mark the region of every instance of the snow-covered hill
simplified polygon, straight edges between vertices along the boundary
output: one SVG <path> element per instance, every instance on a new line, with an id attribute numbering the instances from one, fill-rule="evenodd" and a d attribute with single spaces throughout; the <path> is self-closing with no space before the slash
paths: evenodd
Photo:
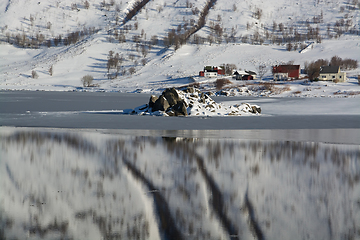
<path id="1" fill-rule="evenodd" d="M 88 131 L 2 128 L 0 140 L 0 238 L 10 239 L 206 239 L 360 239 L 360 220 L 359 149 L 358 145 L 330 144 L 311 142 L 244 140 L 227 138 L 217 139 L 211 134 L 212 138 L 180 138 L 153 136 L 132 136 Z"/>
<path id="2" fill-rule="evenodd" d="M 133 16 L 129 14 L 138 1 L 93 0 L 83 1 L 60 1 L 54 0 L 33 2 L 28 0 L 9 0 L 0 2 L 0 27 L 1 31 L 0 58 L 0 89 L 54 90 L 65 91 L 82 90 L 81 78 L 86 75 L 91 75 L 94 79 L 92 91 L 159 92 L 166 87 L 186 85 L 194 82 L 194 78 L 205 65 L 235 64 L 238 69 L 255 70 L 261 64 L 266 64 L 268 71 L 265 75 L 265 81 L 270 79 L 272 65 L 291 61 L 304 67 L 305 61 L 313 61 L 320 58 L 329 59 L 335 55 L 360 61 L 359 29 L 360 13 L 358 0 L 345 2 L 336 0 L 328 1 L 313 0 L 291 1 L 280 0 L 275 3 L 268 1 L 228 1 L 218 0 L 208 12 L 204 26 L 200 25 L 200 20 L 208 1 L 203 0 L 149 1 Z M 334 92 L 358 92 L 357 79 L 359 68 L 347 72 L 348 83 L 336 86 Z M 297 91 L 303 91 L 303 86 L 293 85 L 283 96 L 288 96 Z M 183 43 L 184 36 L 193 28 L 198 30 Z M 116 65 L 108 65 L 108 58 L 118 58 Z M 301 48 L 314 41 L 308 50 L 300 53 Z M 292 43 L 291 51 L 287 51 L 288 41 Z M 318 86 L 311 87 L 316 90 Z M 312 94 L 318 96 L 324 94 Z"/>

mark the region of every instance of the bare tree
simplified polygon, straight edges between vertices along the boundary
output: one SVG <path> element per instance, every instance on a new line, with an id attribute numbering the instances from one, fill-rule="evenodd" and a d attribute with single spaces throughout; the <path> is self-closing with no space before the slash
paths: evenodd
<path id="1" fill-rule="evenodd" d="M 72 3 L 71 6 L 71 10 L 77 10 L 77 4 L 76 3 Z"/>
<path id="2" fill-rule="evenodd" d="M 268 70 L 266 65 L 264 64 L 259 64 L 256 68 L 258 72 L 258 75 L 260 79 L 261 81 L 264 75 L 265 75 Z"/>
<path id="3" fill-rule="evenodd" d="M 157 45 L 158 44 L 158 40 L 157 35 L 153 35 L 151 38 L 151 44 L 153 45 Z"/>
<path id="4" fill-rule="evenodd" d="M 262 9 L 258 8 L 256 8 L 254 14 L 253 12 L 253 17 L 259 20 L 261 19 L 262 15 Z"/>
<path id="5" fill-rule="evenodd" d="M 37 79 L 38 77 L 38 75 L 36 71 L 34 69 L 32 72 L 32 78 Z"/>
<path id="6" fill-rule="evenodd" d="M 90 3 L 86 0 L 84 3 L 84 7 L 85 9 L 89 9 L 90 5 Z"/>
<path id="7" fill-rule="evenodd" d="M 141 52 L 144 58 L 146 58 L 147 55 L 149 50 L 145 47 L 147 46 L 143 44 L 142 46 L 141 44 Z"/>
<path id="8" fill-rule="evenodd" d="M 237 8 L 236 4 L 233 4 L 232 9 L 234 12 L 238 9 Z"/>
<path id="9" fill-rule="evenodd" d="M 92 85 L 93 80 L 93 76 L 89 75 L 86 75 L 82 77 L 81 81 L 84 87 L 91 87 Z"/>
<path id="10" fill-rule="evenodd" d="M 129 70 L 128 70 L 131 75 L 135 73 L 135 68 L 134 67 L 130 67 Z"/>
<path id="11" fill-rule="evenodd" d="M 53 74 L 53 65 L 51 65 L 50 69 L 49 67 L 49 73 L 51 77 Z"/>
<path id="12" fill-rule="evenodd" d="M 288 42 L 286 45 L 286 49 L 287 51 L 291 51 L 293 47 L 291 42 Z"/>
<path id="13" fill-rule="evenodd" d="M 50 30 L 52 26 L 52 24 L 49 20 L 49 22 L 47 22 L 46 28 Z"/>

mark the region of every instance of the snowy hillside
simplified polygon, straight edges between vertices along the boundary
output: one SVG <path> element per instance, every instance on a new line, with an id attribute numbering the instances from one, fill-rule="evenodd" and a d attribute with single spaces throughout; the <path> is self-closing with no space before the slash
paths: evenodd
<path id="1" fill-rule="evenodd" d="M 329 60 L 335 55 L 360 61 L 359 29 L 360 13 L 358 0 L 344 2 L 335 0 L 329 1 L 312 0 L 292 1 L 281 0 L 274 3 L 270 1 L 226 1 L 186 0 L 166 1 L 162 0 L 146 1 L 123 1 L 115 0 L 61 1 L 53 0 L 36 2 L 27 0 L 9 0 L 0 2 L 0 89 L 74 91 L 83 90 L 82 77 L 89 74 L 94 79 L 89 91 L 158 92 L 167 87 L 187 85 L 199 80 L 195 78 L 205 65 L 235 64 L 238 69 L 256 71 L 259 64 L 265 64 L 268 70 L 263 79 L 269 81 L 271 77 L 270 66 L 291 61 L 303 68 L 306 61 L 313 61 L 320 58 Z M 328 96 L 333 96 L 336 91 L 354 93 L 350 96 L 358 96 L 357 76 L 360 72 L 358 68 L 347 71 L 348 82 L 334 87 Z M 290 86 L 283 96 L 289 96 L 298 91 L 303 92 L 303 87 L 298 84 Z M 319 86 L 308 86 L 315 91 Z M 320 92 L 309 96 L 322 96 Z M 234 81 L 233 85 L 245 84 Z M 328 83 L 320 84 L 324 89 Z M 300 51 L 308 45 L 307 51 Z M 210 83 L 216 79 L 207 79 Z M 307 97 L 307 93 L 299 95 Z"/>
<path id="2" fill-rule="evenodd" d="M 358 145 L 332 144 L 306 142 L 200 138 L 144 137 L 86 131 L 70 131 L 3 128 L 0 140 L 0 169 L 1 173 L 0 202 L 0 238 L 17 239 L 197 239 L 360 239 L 359 149 Z"/>

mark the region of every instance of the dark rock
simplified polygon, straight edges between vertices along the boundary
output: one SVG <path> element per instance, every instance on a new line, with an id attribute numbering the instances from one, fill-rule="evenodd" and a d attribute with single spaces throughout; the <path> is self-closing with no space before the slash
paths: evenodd
<path id="1" fill-rule="evenodd" d="M 182 91 L 186 92 L 184 93 L 194 93 L 195 91 L 196 90 L 192 87 L 188 87 Z"/>
<path id="2" fill-rule="evenodd" d="M 155 102 L 152 108 L 153 113 L 155 111 L 166 111 L 170 106 L 166 98 L 162 96 L 160 96 Z"/>
<path id="3" fill-rule="evenodd" d="M 170 106 L 173 106 L 177 104 L 177 102 L 181 100 L 175 88 L 167 88 L 167 90 L 166 88 L 162 94 L 162 96 L 164 96 L 168 102 Z"/>
<path id="4" fill-rule="evenodd" d="M 167 115 L 170 116 L 176 116 L 174 111 L 172 110 L 169 111 L 165 113 L 169 114 Z"/>
<path id="5" fill-rule="evenodd" d="M 228 96 L 229 94 L 229 93 L 225 91 L 221 91 L 217 93 L 221 96 Z"/>
<path id="6" fill-rule="evenodd" d="M 254 114 L 259 113 L 260 115 L 261 111 L 261 108 L 258 106 L 253 105 L 252 107 L 251 105 L 252 111 L 252 113 L 256 113 Z"/>
<path id="7" fill-rule="evenodd" d="M 154 95 L 153 94 L 150 98 L 148 105 L 149 105 L 149 108 L 153 108 L 153 107 L 155 103 L 158 98 L 158 97 Z"/>
<path id="8" fill-rule="evenodd" d="M 170 106 L 172 106 L 176 105 L 178 100 L 176 98 L 174 94 L 170 92 L 166 92 L 166 93 L 164 92 L 162 96 L 165 97 L 168 102 Z"/>
<path id="9" fill-rule="evenodd" d="M 185 101 L 182 100 L 177 103 L 177 104 L 172 107 L 173 112 L 174 110 L 175 116 L 185 116 L 189 115 L 187 113 L 187 107 Z"/>

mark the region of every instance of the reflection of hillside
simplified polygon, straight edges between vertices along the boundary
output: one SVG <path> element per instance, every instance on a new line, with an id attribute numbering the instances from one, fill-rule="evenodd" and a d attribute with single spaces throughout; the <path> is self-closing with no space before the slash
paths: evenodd
<path id="1" fill-rule="evenodd" d="M 258 141 L 223 139 L 140 137 L 82 132 L 20 131 L 5 133 L 0 139 L 0 173 L 2 177 L 0 198 L 1 226 L 0 237 L 23 239 L 27 235 L 34 238 L 49 238 L 100 239 L 158 239 L 175 234 L 186 239 L 250 238 L 283 239 L 307 237 L 311 239 L 339 239 L 360 237 L 359 161 L 360 151 L 358 146 L 300 142 Z"/>

